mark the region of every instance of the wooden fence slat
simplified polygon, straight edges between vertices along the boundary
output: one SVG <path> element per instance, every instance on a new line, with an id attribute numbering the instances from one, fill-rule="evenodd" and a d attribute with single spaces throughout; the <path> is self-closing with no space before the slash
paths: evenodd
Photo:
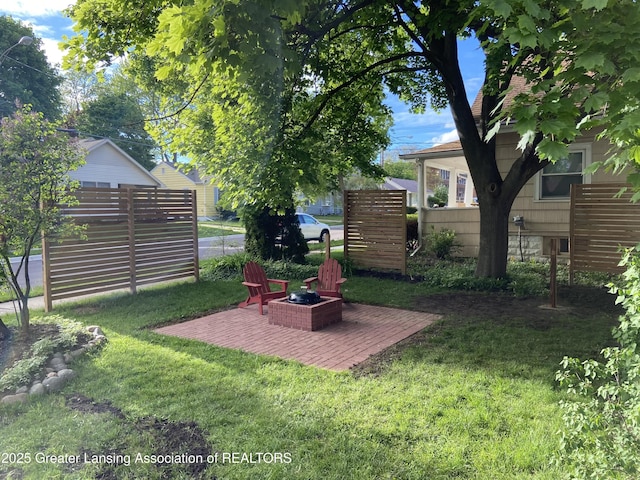
<path id="1" fill-rule="evenodd" d="M 197 239 L 197 209 L 195 191 L 181 191 L 146 189 L 120 189 L 82 188 L 73 193 L 80 203 L 73 206 L 61 206 L 62 210 L 78 224 L 87 226 L 83 233 L 86 238 L 44 239 L 45 301 L 47 311 L 52 310 L 52 300 L 125 288 L 134 294 L 138 286 L 166 280 L 198 276 Z"/>
<path id="2" fill-rule="evenodd" d="M 573 283 L 575 271 L 595 271 L 617 273 L 623 270 L 618 264 L 621 257 L 621 249 L 632 247 L 640 243 L 640 205 L 631 202 L 632 192 L 629 185 L 621 184 L 586 184 L 582 185 L 572 185 L 570 217 L 570 283 Z M 623 194 L 618 195 L 623 188 L 628 188 Z"/>
<path id="3" fill-rule="evenodd" d="M 344 191 L 344 252 L 345 258 L 352 260 L 355 265 L 367 268 L 378 268 L 399 271 L 406 274 L 406 191 L 362 190 Z"/>

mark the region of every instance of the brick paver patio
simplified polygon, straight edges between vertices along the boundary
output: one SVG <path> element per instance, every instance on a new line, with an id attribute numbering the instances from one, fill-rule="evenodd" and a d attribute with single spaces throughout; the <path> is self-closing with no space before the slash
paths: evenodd
<path id="1" fill-rule="evenodd" d="M 219 346 L 295 360 L 305 364 L 333 370 L 346 370 L 375 354 L 424 328 L 441 317 L 435 314 L 359 304 L 345 303 L 343 309 L 343 321 L 314 332 L 268 324 L 268 314 L 260 316 L 256 306 L 220 312 L 197 319 L 156 329 L 157 333 L 198 340 Z"/>

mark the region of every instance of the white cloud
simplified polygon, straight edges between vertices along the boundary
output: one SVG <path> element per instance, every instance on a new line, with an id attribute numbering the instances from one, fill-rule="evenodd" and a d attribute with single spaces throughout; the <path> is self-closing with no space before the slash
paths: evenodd
<path id="1" fill-rule="evenodd" d="M 64 53 L 59 49 L 58 45 L 64 34 L 72 36 L 71 20 L 63 16 L 62 11 L 75 3 L 75 0 L 10 0 L 2 3 L 0 7 L 0 15 L 8 15 L 28 26 L 32 29 L 36 37 L 42 40 L 42 49 L 45 53 L 49 62 L 52 66 L 61 65 Z"/>
<path id="2" fill-rule="evenodd" d="M 76 0 L 5 0 L 1 8 L 2 13 L 22 18 L 27 17 L 54 16 L 60 14 L 61 11 L 74 4 Z"/>
<path id="3" fill-rule="evenodd" d="M 42 41 L 43 45 L 43 49 L 47 57 L 49 64 L 53 66 L 60 66 L 62 63 L 62 58 L 64 54 L 58 47 L 59 40 L 43 38 Z"/>
<path id="4" fill-rule="evenodd" d="M 432 139 L 434 146 L 455 141 L 459 139 L 458 131 L 455 129 L 444 133 Z"/>

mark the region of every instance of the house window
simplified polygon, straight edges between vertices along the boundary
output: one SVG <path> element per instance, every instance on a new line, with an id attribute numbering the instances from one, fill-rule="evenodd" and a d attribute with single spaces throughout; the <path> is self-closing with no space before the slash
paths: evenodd
<path id="1" fill-rule="evenodd" d="M 540 172 L 538 179 L 538 200 L 549 200 L 568 199 L 570 195 L 571 184 L 576 184 L 589 183 L 589 178 L 582 173 L 586 167 L 590 162 L 590 145 L 572 145 L 566 158 L 560 159 L 554 163 L 547 166 Z"/>
<path id="2" fill-rule="evenodd" d="M 557 245 L 557 254 L 565 254 L 569 253 L 569 239 L 566 237 L 562 238 L 552 237 L 543 237 L 543 255 L 547 255 L 547 256 L 551 254 L 551 239 L 556 238 L 558 242 Z"/>
<path id="3" fill-rule="evenodd" d="M 85 187 L 110 188 L 110 183 L 106 182 L 83 181 L 82 181 L 81 184 L 82 187 Z"/>

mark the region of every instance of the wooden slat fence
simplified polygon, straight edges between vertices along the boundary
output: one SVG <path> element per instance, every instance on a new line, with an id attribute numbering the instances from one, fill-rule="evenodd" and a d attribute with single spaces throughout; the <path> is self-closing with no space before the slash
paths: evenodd
<path id="1" fill-rule="evenodd" d="M 634 193 L 629 189 L 619 196 L 617 195 L 626 184 L 583 184 L 572 186 L 570 218 L 570 281 L 572 283 L 575 271 L 593 271 L 615 273 L 623 270 L 618 264 L 621 258 L 621 248 L 634 246 L 640 243 L 640 205 L 629 201 Z"/>
<path id="2" fill-rule="evenodd" d="M 163 281 L 189 277 L 198 278 L 199 269 L 197 227 L 196 192 L 184 190 L 82 188 L 74 192 L 80 203 L 73 206 L 62 206 L 63 212 L 72 217 L 77 224 L 86 226 L 82 238 L 44 239 L 43 245 L 44 288 L 46 310 L 51 311 L 53 300 L 126 288 L 135 294 L 138 286 Z"/>
<path id="3" fill-rule="evenodd" d="M 344 254 L 355 266 L 367 268 L 375 268 L 398 271 L 406 274 L 406 191 L 402 190 L 393 191 L 377 190 L 354 190 L 344 192 Z"/>

